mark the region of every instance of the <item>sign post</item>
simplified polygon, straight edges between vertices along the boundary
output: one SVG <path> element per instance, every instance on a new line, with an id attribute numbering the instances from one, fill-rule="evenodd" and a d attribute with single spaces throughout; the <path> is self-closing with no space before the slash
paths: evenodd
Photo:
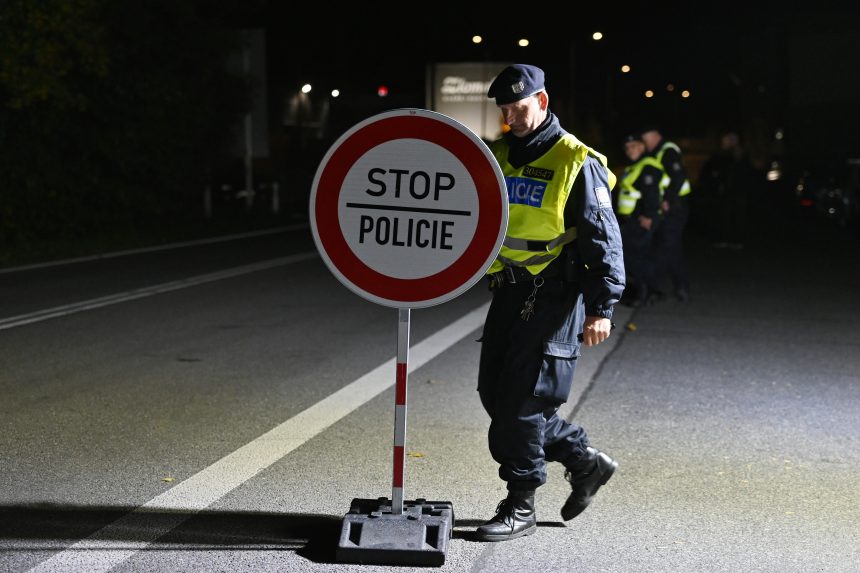
<path id="1" fill-rule="evenodd" d="M 395 425 L 393 455 L 392 495 L 392 514 L 399 515 L 403 513 L 403 504 L 405 469 L 405 436 L 406 430 L 408 361 L 411 311 L 407 308 L 400 308 L 398 314 L 398 327 L 396 373 L 395 406 Z"/>
<path id="2" fill-rule="evenodd" d="M 338 280 L 355 293 L 371 302 L 399 309 L 395 385 L 395 421 L 392 486 L 392 499 L 354 499 L 343 525 L 337 553 L 338 561 L 442 565 L 453 526 L 453 509 L 450 502 L 404 501 L 404 491 L 408 356 L 411 309 L 429 307 L 455 298 L 479 281 L 498 253 L 507 227 L 507 195 L 502 172 L 487 146 L 470 130 L 449 117 L 428 110 L 408 109 L 385 112 L 359 123 L 341 136 L 327 152 L 314 177 L 310 200 L 310 217 L 313 236 L 323 260 Z"/>

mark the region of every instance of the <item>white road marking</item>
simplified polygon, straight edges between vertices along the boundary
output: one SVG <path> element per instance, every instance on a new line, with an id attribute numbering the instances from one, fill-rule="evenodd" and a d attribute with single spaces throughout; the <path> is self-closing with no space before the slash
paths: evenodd
<path id="1" fill-rule="evenodd" d="M 46 573 L 60 571 L 106 572 L 132 556 L 197 513 L 215 502 L 381 393 L 394 385 L 396 356 L 307 409 L 124 516 L 31 569 L 30 573 Z M 455 344 L 482 325 L 488 308 L 487 303 L 429 337 L 410 349 L 409 373 L 413 372 Z M 158 524 L 152 523 L 147 516 L 154 511 L 159 513 Z M 165 513 L 171 516 L 168 524 L 161 521 Z"/>
<path id="2" fill-rule="evenodd" d="M 20 266 L 0 269 L 0 274 L 4 274 L 78 263 L 113 258 L 130 255 L 161 251 L 187 247 L 211 244 L 282 233 L 310 227 L 308 223 L 301 223 L 292 225 L 263 230 L 223 236 L 167 244 L 105 253 L 94 255 Z"/>
<path id="3" fill-rule="evenodd" d="M 311 251 L 264 261 L 180 280 L 151 286 L 80 302 L 55 307 L 21 315 L 0 319 L 0 330 L 10 329 L 16 327 L 111 305 L 212 282 L 315 258 L 319 256 L 316 251 Z"/>

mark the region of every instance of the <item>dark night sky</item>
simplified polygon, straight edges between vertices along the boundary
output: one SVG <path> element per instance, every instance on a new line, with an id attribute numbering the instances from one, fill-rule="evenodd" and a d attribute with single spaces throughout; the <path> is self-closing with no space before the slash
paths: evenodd
<path id="1" fill-rule="evenodd" d="M 686 2 L 661 2 L 659 9 L 640 3 L 627 12 L 605 10 L 570 4 L 566 12 L 544 11 L 543 15 L 536 14 L 532 22 L 474 6 L 449 11 L 404 9 L 380 14 L 369 14 L 365 5 L 345 12 L 340 10 L 327 20 L 324 14 L 310 18 L 300 17 L 288 3 L 273 2 L 263 18 L 270 37 L 272 66 L 291 75 L 337 79 L 349 77 L 359 85 L 363 81 L 372 84 L 382 81 L 402 81 L 407 89 L 415 88 L 416 79 L 423 80 L 423 61 L 532 61 L 548 67 L 566 60 L 572 48 L 577 60 L 596 68 L 625 61 L 644 76 L 677 78 L 677 82 L 690 81 L 697 75 L 713 73 L 714 60 L 735 60 L 739 47 L 731 42 L 768 21 L 768 9 L 760 7 L 744 18 L 720 8 L 693 6 Z M 531 44 L 526 48 L 517 47 L 514 42 L 521 37 L 529 37 Z M 591 41 L 591 32 L 602 30 L 606 38 L 600 42 Z M 482 45 L 474 46 L 469 39 L 476 33 L 486 38 Z M 704 70 L 697 62 L 711 65 L 710 71 Z"/>
<path id="2" fill-rule="evenodd" d="M 678 135 L 711 136 L 723 129 L 743 130 L 753 121 L 772 129 L 799 122 L 791 113 L 806 114 L 802 86 L 809 81 L 825 81 L 822 90 L 834 94 L 829 104 L 860 98 L 857 75 L 838 72 L 840 62 L 830 54 L 819 61 L 806 51 L 805 37 L 833 33 L 844 39 L 860 36 L 860 9 L 845 3 L 816 3 L 817 7 L 786 11 L 784 3 L 721 2 L 708 4 L 674 1 L 610 4 L 565 3 L 560 10 L 548 3 L 535 10 L 494 10 L 488 5 L 467 4 L 431 6 L 362 4 L 338 11 L 329 6 L 307 7 L 312 16 L 297 12 L 293 3 L 269 1 L 251 20 L 268 31 L 269 90 L 276 101 L 308 81 L 323 94 L 336 87 L 347 97 L 372 98 L 379 84 L 390 88 L 389 107 L 423 106 L 426 63 L 446 61 L 517 61 L 537 64 L 546 70 L 553 107 L 574 130 L 589 129 L 589 122 L 613 140 L 641 120 L 661 122 Z M 526 49 L 515 45 L 519 37 L 527 37 L 531 43 Z M 592 40 L 591 34 L 599 29 L 605 36 L 599 43 Z M 473 34 L 484 36 L 481 46 L 470 43 Z M 845 57 L 858 64 L 859 48 Z M 687 101 L 678 97 L 685 88 L 693 93 Z M 622 63 L 633 67 L 630 74 L 619 73 Z M 645 89 L 653 89 L 656 96 L 646 101 Z M 665 90 L 669 83 L 677 87 L 672 94 Z M 821 50 L 826 40 L 811 48 Z"/>

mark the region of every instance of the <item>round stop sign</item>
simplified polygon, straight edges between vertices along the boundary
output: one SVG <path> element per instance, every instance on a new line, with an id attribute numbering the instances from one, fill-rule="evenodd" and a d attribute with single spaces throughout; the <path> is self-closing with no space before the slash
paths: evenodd
<path id="1" fill-rule="evenodd" d="M 358 295 L 376 303 L 397 308 L 419 308 L 438 304 L 458 296 L 481 278 L 500 250 L 507 225 L 507 196 L 502 172 L 487 146 L 465 126 L 444 115 L 418 108 L 386 112 L 359 123 L 338 139 L 325 156 L 315 175 L 310 200 L 310 217 L 314 239 L 325 263 L 340 281 Z"/>

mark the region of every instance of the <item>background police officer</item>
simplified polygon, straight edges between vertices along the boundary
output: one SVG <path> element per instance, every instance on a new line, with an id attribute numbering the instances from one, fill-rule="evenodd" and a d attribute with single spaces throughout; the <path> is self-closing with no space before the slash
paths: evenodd
<path id="1" fill-rule="evenodd" d="M 635 307 L 645 304 L 648 299 L 648 287 L 655 282 L 655 265 L 652 250 L 652 238 L 654 230 L 658 227 L 661 198 L 661 183 L 667 184 L 668 180 L 656 158 L 646 154 L 646 147 L 639 134 L 632 134 L 625 137 L 624 150 L 630 162 L 626 168 L 617 188 L 618 195 L 617 208 L 624 248 L 624 259 L 627 282 L 625 293 L 624 302 Z"/>
<path id="2" fill-rule="evenodd" d="M 656 261 L 656 273 L 658 282 L 665 273 L 670 277 L 677 299 L 683 302 L 689 300 L 689 281 L 684 263 L 683 248 L 683 233 L 689 214 L 688 197 L 692 189 L 683 164 L 680 148 L 674 143 L 664 140 L 658 129 L 653 126 L 646 126 L 642 132 L 642 138 L 650 155 L 658 161 L 669 179 L 661 204 L 663 219 L 654 236 L 654 246 Z M 652 286 L 655 291 L 659 290 L 656 281 Z"/>
<path id="3" fill-rule="evenodd" d="M 483 332 L 478 387 L 483 406 L 490 416 L 489 443 L 492 456 L 499 464 L 499 476 L 507 482 L 508 496 L 498 505 L 495 516 L 476 530 L 477 539 L 492 541 L 505 540 L 533 533 L 536 528 L 534 493 L 546 480 L 546 461 L 558 461 L 565 465 L 572 490 L 562 510 L 563 519 L 571 519 L 584 510 L 599 487 L 610 478 L 618 463 L 590 445 L 584 429 L 557 416 L 557 407 L 567 399 L 581 342 L 590 347 L 610 336 L 612 309 L 625 288 L 621 237 L 612 208 L 610 191 L 615 180 L 603 157 L 563 130 L 549 108 L 543 70 L 526 64 L 505 67 L 491 85 L 487 96 L 494 98 L 510 131 L 490 146 L 503 171 L 509 195 L 509 221 L 503 248 L 488 272 L 494 294 Z"/>

